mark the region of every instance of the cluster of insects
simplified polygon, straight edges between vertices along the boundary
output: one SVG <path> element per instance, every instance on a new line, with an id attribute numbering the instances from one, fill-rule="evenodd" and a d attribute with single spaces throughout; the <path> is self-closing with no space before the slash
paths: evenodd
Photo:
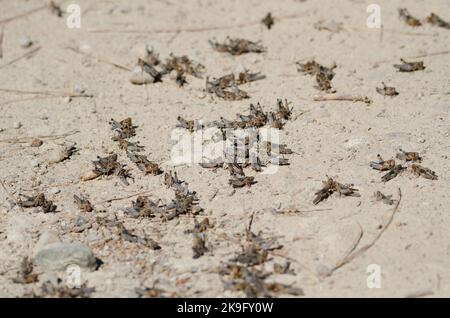
<path id="1" fill-rule="evenodd" d="M 174 75 L 173 77 L 178 86 L 184 86 L 187 82 L 186 75 L 190 75 L 201 79 L 206 68 L 203 65 L 190 59 L 186 56 L 176 56 L 172 54 L 167 58 L 165 63 L 163 63 L 159 60 L 159 56 L 151 50 L 147 48 L 145 57 L 139 59 L 134 69 L 130 78 L 130 82 L 137 85 L 152 83 L 162 81 L 163 77 L 170 74 Z"/>
<path id="2" fill-rule="evenodd" d="M 297 62 L 297 70 L 308 75 L 315 76 L 317 85 L 316 88 L 323 91 L 330 92 L 336 92 L 332 87 L 331 82 L 335 75 L 334 69 L 338 66 L 335 64 L 330 67 L 326 67 L 320 64 L 313 60 L 303 63 Z"/>
<path id="3" fill-rule="evenodd" d="M 224 167 L 229 171 L 230 175 L 229 184 L 234 188 L 240 188 L 253 185 L 256 182 L 252 176 L 246 176 L 244 172 L 244 168 L 251 167 L 254 171 L 259 172 L 270 164 L 283 165 L 289 165 L 288 159 L 283 157 L 278 157 L 294 153 L 284 144 L 277 144 L 267 140 L 263 140 L 257 130 L 267 126 L 278 130 L 283 128 L 287 121 L 291 119 L 292 111 L 287 100 L 284 101 L 280 99 L 277 102 L 277 111 L 265 112 L 259 103 L 256 106 L 251 103 L 248 115 L 238 114 L 236 120 L 228 120 L 224 118 L 195 127 L 193 120 L 187 120 L 181 117 L 177 117 L 179 122 L 178 127 L 184 128 L 192 132 L 197 129 L 210 128 L 215 127 L 219 135 L 219 139 L 225 143 L 222 153 L 212 157 L 204 156 L 200 165 L 205 168 L 217 168 Z M 243 129 L 245 134 L 242 136 Z"/>
<path id="4" fill-rule="evenodd" d="M 418 164 L 422 161 L 422 159 L 417 152 L 407 152 L 400 149 L 400 152 L 396 154 L 396 158 L 404 162 L 404 164 L 397 164 L 395 159 L 384 160 L 379 154 L 377 156 L 379 160 L 370 162 L 370 167 L 381 172 L 386 172 L 380 179 L 384 182 L 390 181 L 401 173 L 405 171 L 411 171 L 414 175 L 423 177 L 427 179 L 435 180 L 439 179 L 435 172 Z"/>
<path id="5" fill-rule="evenodd" d="M 275 263 L 273 267 L 273 272 L 268 271 L 264 265 L 269 258 L 269 253 L 284 247 L 278 244 L 274 238 L 268 239 L 262 237 L 261 233 L 256 234 L 251 230 L 252 226 L 254 214 L 252 214 L 247 228 L 245 234 L 245 240 L 241 248 L 241 252 L 219 268 L 219 274 L 225 277 L 225 289 L 244 292 L 247 297 L 275 297 L 280 294 L 289 294 L 295 296 L 300 296 L 304 294 L 302 289 L 275 282 L 268 282 L 265 280 L 274 273 L 281 274 L 292 274 L 293 272 L 289 267 L 289 262 L 283 265 Z"/>
<path id="6" fill-rule="evenodd" d="M 423 25 L 423 21 L 430 24 L 436 26 L 450 30 L 450 23 L 444 20 L 434 13 L 432 13 L 421 22 L 420 20 L 414 17 L 410 14 L 406 8 L 401 8 L 398 10 L 400 19 L 404 21 L 407 24 L 413 27 L 418 27 Z"/>

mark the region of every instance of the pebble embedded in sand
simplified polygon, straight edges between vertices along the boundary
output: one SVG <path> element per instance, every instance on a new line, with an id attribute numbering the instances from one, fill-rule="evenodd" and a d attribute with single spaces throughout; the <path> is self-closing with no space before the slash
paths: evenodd
<path id="1" fill-rule="evenodd" d="M 22 127 L 22 126 L 21 122 L 14 122 L 13 124 L 13 128 L 16 129 L 18 129 Z"/>
<path id="2" fill-rule="evenodd" d="M 25 36 L 21 36 L 23 37 L 19 38 L 19 44 L 23 49 L 28 48 L 32 46 L 33 44 L 32 40 L 29 37 Z"/>
<path id="3" fill-rule="evenodd" d="M 35 159 L 33 159 L 32 161 L 31 159 L 31 163 L 30 161 L 32 167 L 34 168 L 39 166 L 39 161 Z"/>
<path id="4" fill-rule="evenodd" d="M 50 193 L 53 194 L 57 194 L 61 192 L 61 190 L 57 188 L 54 188 L 50 190 Z"/>
<path id="5" fill-rule="evenodd" d="M 92 51 L 92 47 L 88 44 L 82 44 L 79 46 L 79 50 L 82 52 L 86 53 L 90 53 Z"/>
<path id="6" fill-rule="evenodd" d="M 34 138 L 31 143 L 30 146 L 33 147 L 40 147 L 43 143 L 43 141 L 42 140 L 38 138 Z"/>
<path id="7" fill-rule="evenodd" d="M 71 265 L 77 265 L 83 268 L 94 270 L 96 265 L 96 260 L 90 248 L 81 242 L 75 242 L 73 243 L 53 243 L 45 246 L 37 252 L 33 260 L 33 264 L 42 268 L 42 269 L 59 270 L 64 270 Z"/>
<path id="8" fill-rule="evenodd" d="M 132 71 L 131 78 L 130 76 L 130 81 L 132 84 L 139 85 L 147 84 L 152 83 L 154 82 L 154 78 L 149 74 L 146 72 L 144 72 L 142 68 L 138 65 L 136 65 Z"/>

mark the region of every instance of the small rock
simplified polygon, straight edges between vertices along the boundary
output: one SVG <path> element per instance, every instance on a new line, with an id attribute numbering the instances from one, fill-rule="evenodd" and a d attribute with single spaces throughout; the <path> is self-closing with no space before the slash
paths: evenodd
<path id="1" fill-rule="evenodd" d="M 93 270 L 96 266 L 96 259 L 88 246 L 80 242 L 75 242 L 73 243 L 54 243 L 46 246 L 37 253 L 33 259 L 33 264 L 43 269 L 58 270 L 65 270 L 70 265 L 77 265 L 83 268 Z"/>
<path id="2" fill-rule="evenodd" d="M 79 50 L 84 53 L 90 53 L 92 50 L 91 46 L 88 44 L 82 44 L 79 46 Z"/>
<path id="3" fill-rule="evenodd" d="M 55 194 L 57 194 L 61 192 L 61 190 L 57 188 L 54 188 L 50 190 L 50 193 Z"/>
<path id="4" fill-rule="evenodd" d="M 154 78 L 149 74 L 142 69 L 139 65 L 136 65 L 132 71 L 132 73 L 130 77 L 130 81 L 132 84 L 139 85 L 147 84 L 152 83 L 154 82 Z"/>
<path id="5" fill-rule="evenodd" d="M 71 97 L 67 96 L 63 98 L 63 102 L 67 104 L 69 104 L 71 101 L 72 100 Z"/>
<path id="6" fill-rule="evenodd" d="M 33 43 L 29 37 L 25 36 L 24 36 L 19 39 L 19 45 L 23 48 L 25 49 L 30 47 L 34 44 Z"/>
<path id="7" fill-rule="evenodd" d="M 344 148 L 347 149 L 351 149 L 356 148 L 365 142 L 361 139 L 356 138 L 354 139 L 350 139 L 344 144 Z"/>
<path id="8" fill-rule="evenodd" d="M 31 161 L 31 165 L 33 168 L 38 167 L 40 163 L 39 162 L 38 160 L 34 159 L 32 160 Z"/>
<path id="9" fill-rule="evenodd" d="M 13 128 L 16 129 L 18 129 L 22 127 L 22 126 L 21 122 L 14 122 L 13 124 Z"/>
<path id="10" fill-rule="evenodd" d="M 82 216 L 80 215 L 79 214 L 75 220 L 76 227 L 77 226 L 82 226 L 88 223 L 88 221 Z"/>
<path id="11" fill-rule="evenodd" d="M 40 147 L 43 143 L 44 142 L 40 139 L 36 138 L 34 138 L 31 143 L 30 146 L 33 147 Z"/>
<path id="12" fill-rule="evenodd" d="M 83 85 L 77 84 L 74 87 L 74 92 L 78 94 L 82 94 L 87 90 L 81 86 Z"/>

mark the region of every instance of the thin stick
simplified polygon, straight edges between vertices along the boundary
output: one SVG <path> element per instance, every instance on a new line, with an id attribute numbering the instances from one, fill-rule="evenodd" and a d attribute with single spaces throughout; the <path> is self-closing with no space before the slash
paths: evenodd
<path id="1" fill-rule="evenodd" d="M 398 187 L 398 193 L 399 197 L 397 203 L 392 212 L 390 216 L 388 221 L 383 226 L 375 238 L 368 244 L 362 247 L 355 251 L 356 247 L 358 246 L 362 236 L 362 232 L 360 238 L 356 242 L 356 243 L 350 252 L 327 274 L 327 276 L 331 275 L 334 271 L 349 263 L 357 257 L 361 255 L 372 247 L 381 237 L 384 232 L 385 232 L 392 222 L 400 204 L 402 197 L 401 189 Z"/>
<path id="2" fill-rule="evenodd" d="M 241 24 L 232 25 L 197 27 L 181 29 L 182 28 L 172 29 L 156 29 L 152 30 L 136 29 L 125 30 L 119 29 L 93 29 L 87 31 L 93 33 L 155 33 L 179 33 L 183 32 L 190 33 L 203 32 L 205 31 L 222 30 L 247 27 L 251 26 L 260 25 L 262 21 L 251 21 L 253 22 L 239 23 Z M 293 19 L 298 18 L 305 14 L 294 14 L 276 18 L 277 21 Z"/>
<path id="3" fill-rule="evenodd" d="M 131 198 L 133 197 L 142 195 L 147 194 L 153 192 L 152 190 L 148 190 L 148 191 L 141 192 L 132 194 L 127 196 L 122 197 L 112 198 L 102 201 L 101 201 L 94 203 L 95 205 L 98 204 L 109 203 L 115 201 L 119 201 Z"/>
<path id="4" fill-rule="evenodd" d="M 111 65 L 117 68 L 128 71 L 131 71 L 132 69 L 128 67 L 115 62 L 110 61 L 106 59 L 95 56 L 92 54 L 86 53 L 81 51 L 76 48 L 71 47 L 67 47 L 65 48 L 74 52 L 85 56 L 92 57 L 96 59 L 100 62 Z"/>
<path id="5" fill-rule="evenodd" d="M 4 26 L 2 26 L 0 30 L 0 59 L 3 58 L 3 47 L 4 31 Z"/>
<path id="6" fill-rule="evenodd" d="M 353 95 L 340 95 L 336 94 L 332 94 L 318 95 L 314 96 L 313 100 L 316 101 L 346 101 L 361 102 L 370 103 L 371 101 L 367 96 Z"/>
<path id="7" fill-rule="evenodd" d="M 31 56 L 37 52 L 37 51 L 41 49 L 41 47 L 39 46 L 29 51 L 22 55 L 10 61 L 5 64 L 1 65 L 0 68 L 1 69 L 5 67 L 13 64 L 22 59 L 27 58 Z"/>
<path id="8" fill-rule="evenodd" d="M 0 88 L 0 91 L 11 93 L 22 94 L 46 95 L 50 96 L 61 97 L 73 97 L 71 98 L 84 97 L 91 98 L 95 96 L 93 95 L 81 93 L 60 92 L 56 91 L 33 91 L 21 90 L 4 88 Z"/>
<path id="9" fill-rule="evenodd" d="M 22 18 L 39 11 L 44 9 L 47 8 L 47 5 L 45 5 L 32 9 L 29 11 L 7 18 L 0 20 L 0 24 L 5 24 L 14 20 Z"/>
<path id="10" fill-rule="evenodd" d="M 0 184 L 8 196 L 14 201 L 17 206 L 19 206 L 22 211 L 23 213 L 24 211 L 24 209 L 23 208 L 16 199 L 7 189 L 3 181 L 0 178 Z"/>
<path id="11" fill-rule="evenodd" d="M 15 143 L 13 144 L 20 143 L 26 143 L 31 141 L 35 138 L 51 140 L 55 140 L 68 137 L 69 136 L 74 135 L 80 132 L 79 130 L 73 130 L 66 133 L 59 135 L 48 135 L 33 137 L 28 137 L 16 138 L 0 140 L 0 143 Z"/>
<path id="12" fill-rule="evenodd" d="M 433 52 L 420 54 L 413 56 L 405 57 L 403 58 L 407 60 L 410 59 L 422 58 L 426 57 L 443 55 L 450 54 L 450 50 L 445 50 L 447 51 L 443 51 Z M 373 63 L 374 65 L 391 62 L 400 59 L 398 58 L 393 59 L 378 61 Z"/>
<path id="13" fill-rule="evenodd" d="M 25 98 L 10 100 L 0 104 L 0 106 L 3 106 L 14 103 L 27 101 L 32 100 L 49 99 L 56 98 L 59 96 L 34 96 L 36 97 Z"/>

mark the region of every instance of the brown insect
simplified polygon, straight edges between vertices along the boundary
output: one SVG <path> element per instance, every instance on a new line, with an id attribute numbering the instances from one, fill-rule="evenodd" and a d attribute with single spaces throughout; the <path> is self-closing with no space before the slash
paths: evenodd
<path id="1" fill-rule="evenodd" d="M 274 24 L 274 20 L 270 12 L 260 21 L 270 30 L 271 28 Z"/>
<path id="2" fill-rule="evenodd" d="M 129 117 L 119 122 L 118 122 L 113 119 L 111 119 L 109 123 L 111 126 L 112 130 L 116 132 L 116 136 L 112 139 L 114 140 L 118 140 L 127 139 L 135 136 L 136 134 L 136 129 L 138 126 L 133 125 L 132 121 L 133 120 Z"/>
<path id="3" fill-rule="evenodd" d="M 147 156 L 138 154 L 131 152 L 127 152 L 127 155 L 130 160 L 137 165 L 138 169 L 147 174 L 159 175 L 163 172 L 160 169 L 158 164 L 149 160 L 148 160 Z"/>
<path id="4" fill-rule="evenodd" d="M 395 87 L 390 87 L 386 86 L 384 82 L 382 82 L 383 87 L 382 88 L 376 87 L 376 91 L 380 94 L 386 96 L 396 96 L 399 94 L 396 90 Z"/>
<path id="5" fill-rule="evenodd" d="M 75 195 L 72 197 L 74 198 L 74 202 L 81 211 L 88 212 L 92 212 L 94 209 L 92 205 L 88 199 L 82 196 L 78 197 L 79 196 Z"/>
<path id="6" fill-rule="evenodd" d="M 327 199 L 330 196 L 335 192 L 339 193 L 340 196 L 350 196 L 359 197 L 358 189 L 353 188 L 353 184 L 342 184 L 336 181 L 329 177 L 326 181 L 323 181 L 323 188 L 315 193 L 315 197 L 313 201 L 314 204 L 317 204 L 323 200 Z"/>
<path id="7" fill-rule="evenodd" d="M 296 62 L 298 71 L 309 75 L 316 76 L 316 81 L 318 86 L 316 86 L 319 90 L 331 92 L 332 90 L 331 80 L 334 78 L 335 74 L 334 69 L 338 66 L 335 64 L 329 68 L 322 65 L 313 60 L 306 63 Z"/>
<path id="8" fill-rule="evenodd" d="M 257 183 L 254 179 L 254 177 L 248 176 L 242 176 L 244 177 L 237 176 L 232 177 L 234 178 L 229 179 L 229 184 L 233 186 L 233 188 L 241 188 L 246 186 L 249 187 L 254 184 Z"/>
<path id="9" fill-rule="evenodd" d="M 57 206 L 53 204 L 53 202 L 49 200 L 46 199 L 44 194 L 42 193 L 38 193 L 37 195 L 29 197 L 30 196 L 21 195 L 26 199 L 24 200 L 19 200 L 19 206 L 26 208 L 35 207 L 41 207 L 42 211 L 45 213 L 55 212 L 57 208 Z"/>
<path id="10" fill-rule="evenodd" d="M 154 82 L 158 82 L 162 81 L 162 75 L 164 75 L 160 72 L 152 65 L 139 58 L 138 61 L 137 65 L 146 73 L 150 75 L 153 79 Z"/>
<path id="11" fill-rule="evenodd" d="M 430 24 L 450 30 L 450 23 L 442 19 L 437 15 L 433 13 L 432 13 L 426 18 L 426 22 L 430 23 Z"/>
<path id="12" fill-rule="evenodd" d="M 142 245 L 148 247 L 153 250 L 157 250 L 161 249 L 161 248 L 157 242 L 150 238 L 142 237 L 136 236 L 138 235 L 133 234 L 127 229 L 125 227 L 120 221 L 119 223 L 115 224 L 119 231 L 119 233 L 121 237 L 124 241 L 127 241 L 133 243 L 137 243 Z"/>
<path id="13" fill-rule="evenodd" d="M 385 182 L 389 181 L 394 178 L 405 169 L 401 164 L 398 164 L 391 168 L 388 173 L 382 176 L 381 179 L 384 183 Z"/>
<path id="14" fill-rule="evenodd" d="M 154 217 L 157 215 L 161 215 L 166 212 L 165 206 L 159 206 L 158 203 L 151 200 L 146 196 L 138 196 L 136 201 L 132 201 L 132 207 L 124 209 L 124 212 L 133 217 Z"/>
<path id="15" fill-rule="evenodd" d="M 215 41 L 209 40 L 209 42 L 213 49 L 219 52 L 225 52 L 234 55 L 240 55 L 246 53 L 261 53 L 266 52 L 266 48 L 262 46 L 259 42 L 254 42 L 247 40 L 239 38 L 233 38 L 227 37 L 224 43 L 220 43 Z"/>
<path id="16" fill-rule="evenodd" d="M 57 16 L 58 17 L 62 17 L 63 15 L 63 11 L 60 6 L 56 4 L 53 0 L 50 0 L 48 3 L 49 8 L 51 13 Z"/>
<path id="17" fill-rule="evenodd" d="M 395 202 L 394 201 L 392 198 L 392 195 L 386 195 L 379 191 L 376 191 L 374 194 L 374 196 L 376 201 L 381 201 L 386 204 L 391 205 Z"/>
<path id="18" fill-rule="evenodd" d="M 103 175 L 107 176 L 114 175 L 118 176 L 125 185 L 129 185 L 127 179 L 132 178 L 131 174 L 124 168 L 127 166 L 122 164 L 117 161 L 118 157 L 117 154 L 113 154 L 106 157 L 97 157 L 98 159 L 97 161 L 93 161 L 94 167 L 93 173 L 98 176 Z"/>
<path id="19" fill-rule="evenodd" d="M 195 125 L 195 124 L 194 120 L 187 120 L 183 118 L 180 116 L 178 116 L 177 119 L 179 123 L 176 127 L 178 127 L 186 129 L 193 133 Z"/>
<path id="20" fill-rule="evenodd" d="M 33 265 L 29 257 L 24 257 L 21 262 L 20 269 L 18 273 L 18 277 L 12 279 L 13 282 L 19 284 L 27 284 L 34 283 L 38 281 L 38 277 L 39 275 L 35 273 L 33 273 Z"/>
<path id="21" fill-rule="evenodd" d="M 405 8 L 401 8 L 399 9 L 398 10 L 400 19 L 404 21 L 407 24 L 413 27 L 417 27 L 422 25 L 422 23 L 416 18 L 410 15 L 407 9 Z"/>
<path id="22" fill-rule="evenodd" d="M 407 152 L 401 149 L 398 149 L 401 151 L 395 155 L 398 159 L 406 161 L 421 162 L 422 158 L 420 156 L 418 152 Z"/>
<path id="23" fill-rule="evenodd" d="M 425 69 L 424 63 L 423 61 L 415 62 L 407 62 L 403 59 L 400 59 L 400 61 L 404 64 L 394 64 L 393 66 L 399 70 L 401 72 L 411 72 L 423 70 Z"/>
<path id="24" fill-rule="evenodd" d="M 193 258 L 196 259 L 204 255 L 208 250 L 207 246 L 206 248 L 206 243 L 204 234 L 201 234 L 195 233 L 193 237 L 192 249 L 193 251 Z"/>
<path id="25" fill-rule="evenodd" d="M 438 178 L 438 177 L 434 171 L 430 169 L 417 164 L 412 164 L 411 167 L 412 172 L 417 176 L 421 176 L 427 179 L 433 180 L 437 180 Z"/>
<path id="26" fill-rule="evenodd" d="M 370 167 L 376 170 L 383 171 L 389 170 L 393 168 L 395 165 L 395 160 L 391 159 L 386 161 L 382 159 L 382 158 L 379 154 L 377 155 L 378 161 L 374 161 L 370 162 Z"/>
<path id="27" fill-rule="evenodd" d="M 170 54 L 170 57 L 166 61 L 166 62 L 163 66 L 163 74 L 167 74 L 174 70 L 180 75 L 184 77 L 184 74 L 189 74 L 200 79 L 206 70 L 205 66 L 201 64 L 191 60 L 186 56 L 180 56 L 180 57 Z"/>

